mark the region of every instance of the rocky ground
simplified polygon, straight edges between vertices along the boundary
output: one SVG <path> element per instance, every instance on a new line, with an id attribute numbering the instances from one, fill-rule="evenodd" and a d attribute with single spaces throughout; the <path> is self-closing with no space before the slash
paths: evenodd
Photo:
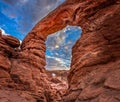
<path id="1" fill-rule="evenodd" d="M 120 102 L 120 0 L 66 0 L 66 2 L 61 5 L 52 12 L 38 23 L 27 36 L 26 36 L 21 45 L 20 44 L 19 40 L 11 36 L 7 35 L 2 35 L 0 30 L 0 102 L 62 102 Z M 62 29 L 68 25 L 74 25 L 81 26 L 83 30 L 82 36 L 81 37 L 74 46 L 72 50 L 72 60 L 71 67 L 69 72 L 61 71 L 46 71 L 45 68 L 46 63 L 45 60 L 45 49 L 46 51 L 45 41 L 47 36 L 52 33 Z M 68 72 L 67 81 L 65 79 Z M 68 82 L 68 84 L 65 83 Z"/>

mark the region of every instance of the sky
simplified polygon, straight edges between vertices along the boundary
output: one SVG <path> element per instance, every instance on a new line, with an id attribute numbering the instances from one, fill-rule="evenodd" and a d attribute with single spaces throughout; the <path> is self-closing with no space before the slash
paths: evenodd
<path id="1" fill-rule="evenodd" d="M 23 40 L 26 35 L 35 25 L 38 21 L 39 21 L 51 11 L 54 9 L 63 2 L 65 1 L 63 0 L 0 0 L 0 29 L 3 29 L 6 33 L 18 38 L 19 40 Z M 47 38 L 46 44 L 47 48 L 46 53 L 46 59 L 47 63 L 46 68 L 50 70 L 53 69 L 69 69 L 70 64 L 71 60 L 71 48 L 80 37 L 81 32 L 82 32 L 80 27 L 72 26 L 68 26 L 62 30 L 55 33 L 51 35 Z"/>

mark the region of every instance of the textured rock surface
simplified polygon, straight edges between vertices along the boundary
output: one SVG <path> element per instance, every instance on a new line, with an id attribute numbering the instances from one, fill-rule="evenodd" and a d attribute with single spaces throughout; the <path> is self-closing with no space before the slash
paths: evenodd
<path id="1" fill-rule="evenodd" d="M 69 84 L 69 88 L 64 98 L 64 102 L 120 102 L 120 100 L 115 97 L 120 97 L 120 89 L 119 91 L 120 83 L 120 77 L 119 73 L 120 69 L 120 20 L 120 5 L 117 0 L 115 4 L 114 0 L 109 1 L 105 0 L 101 0 L 100 2 L 98 1 L 88 4 L 88 10 L 86 9 L 88 15 L 85 16 L 78 24 L 83 27 L 83 32 L 82 36 L 77 42 L 73 48 L 72 53 L 72 62 L 70 72 L 68 78 Z M 91 8 L 95 5 L 98 4 L 98 6 L 93 9 Z M 74 97 L 70 98 L 72 93 L 74 93 Z M 99 7 L 99 3 L 102 3 L 102 6 Z M 89 13 L 93 14 L 90 17 Z M 81 17 L 81 13 L 80 15 L 80 19 Z M 84 6 L 87 6 L 87 2 L 86 5 Z M 79 89 L 79 94 L 78 92 Z"/>
<path id="2" fill-rule="evenodd" d="M 46 71 L 44 67 L 45 65 L 45 43 L 44 39 L 40 39 L 38 40 L 34 39 L 34 38 L 30 40 L 30 43 L 25 46 L 22 50 L 19 48 L 20 44 L 19 40 L 9 35 L 2 35 L 0 31 L 0 102 L 44 102 L 56 102 L 57 100 L 61 100 L 62 91 L 63 93 L 67 87 L 66 84 L 62 83 L 59 79 L 56 78 L 56 80 L 58 80 L 59 85 L 56 85 L 55 87 L 55 82 L 51 81 L 55 79 L 50 76 L 48 78 Z M 56 87 L 58 86 L 62 88 L 61 89 L 57 89 Z M 64 86 L 66 88 L 64 88 L 60 86 Z"/>
<path id="3" fill-rule="evenodd" d="M 19 49 L 20 43 L 17 39 L 13 37 L 0 34 L 0 102 L 17 102 L 21 101 L 26 102 L 60 102 L 58 101 L 65 102 L 120 102 L 120 74 L 119 76 L 120 70 L 120 0 L 68 0 L 60 6 L 39 22 L 26 37 L 23 42 Z M 60 80 L 53 78 L 48 77 L 46 71 L 44 67 L 46 63 L 45 62 L 45 51 L 46 49 L 45 44 L 46 36 L 61 29 L 68 25 L 77 25 L 82 27 L 83 31 L 82 37 L 79 39 L 73 48 L 72 53 L 72 62 L 70 71 L 68 77 L 68 89 L 64 96 L 61 97 L 62 93 L 58 88 L 57 90 L 57 85 L 52 83 L 60 83 Z"/>

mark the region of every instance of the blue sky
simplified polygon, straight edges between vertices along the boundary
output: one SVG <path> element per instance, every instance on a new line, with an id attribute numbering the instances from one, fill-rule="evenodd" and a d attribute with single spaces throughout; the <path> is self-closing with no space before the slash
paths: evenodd
<path id="1" fill-rule="evenodd" d="M 65 0 L 0 0 L 0 28 L 4 29 L 6 32 L 7 33 L 8 33 L 20 39 L 21 40 L 23 39 L 25 35 L 29 32 L 36 23 L 51 11 L 64 1 Z"/>
<path id="2" fill-rule="evenodd" d="M 26 35 L 32 28 L 36 23 L 51 11 L 54 9 L 64 1 L 65 0 L 0 0 L 0 29 L 6 30 L 5 31 L 6 33 L 18 38 L 18 39 L 23 40 Z M 47 66 L 45 66 L 49 69 L 64 69 L 69 68 L 69 67 L 71 60 L 71 49 L 74 44 L 75 44 L 76 40 L 80 37 L 81 31 L 82 30 L 78 27 L 73 27 L 69 26 L 63 29 L 64 30 L 59 31 L 48 37 L 48 40 L 46 41 L 47 47 L 46 53 L 47 61 Z"/>
<path id="3" fill-rule="evenodd" d="M 71 58 L 72 57 L 71 54 L 72 48 L 75 43 L 80 37 L 81 32 L 81 28 L 76 26 L 68 26 L 62 30 L 57 32 L 54 34 L 53 34 L 48 37 L 46 42 L 47 48 L 46 52 L 47 56 L 46 55 L 47 59 L 47 64 L 46 68 L 49 69 L 68 69 L 70 68 Z"/>

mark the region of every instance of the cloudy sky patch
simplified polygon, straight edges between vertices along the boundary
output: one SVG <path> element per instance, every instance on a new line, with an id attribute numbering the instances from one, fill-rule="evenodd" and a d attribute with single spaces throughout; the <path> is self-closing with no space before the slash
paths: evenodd
<path id="1" fill-rule="evenodd" d="M 50 55 L 46 57 L 47 64 L 46 68 L 48 68 L 48 69 L 53 67 L 54 65 L 54 68 L 62 69 L 66 69 L 66 70 L 70 68 L 71 60 L 71 56 L 72 58 L 71 54 L 72 48 L 73 46 L 80 37 L 82 31 L 80 27 L 74 26 L 68 26 L 62 30 L 57 32 L 53 34 L 48 36 L 47 39 L 46 44 L 47 48 L 46 51 L 46 55 Z"/>
<path id="2" fill-rule="evenodd" d="M 9 33 L 14 36 L 22 40 L 23 40 L 24 36 L 32 29 L 35 24 L 45 16 L 51 11 L 54 9 L 64 1 L 65 0 L 0 0 L 0 27 L 6 31 L 8 33 Z M 5 22 L 2 22 L 3 21 Z M 9 29 L 10 28 L 12 29 Z M 16 33 L 18 34 L 15 34 Z M 19 36 L 20 35 L 22 36 Z"/>

